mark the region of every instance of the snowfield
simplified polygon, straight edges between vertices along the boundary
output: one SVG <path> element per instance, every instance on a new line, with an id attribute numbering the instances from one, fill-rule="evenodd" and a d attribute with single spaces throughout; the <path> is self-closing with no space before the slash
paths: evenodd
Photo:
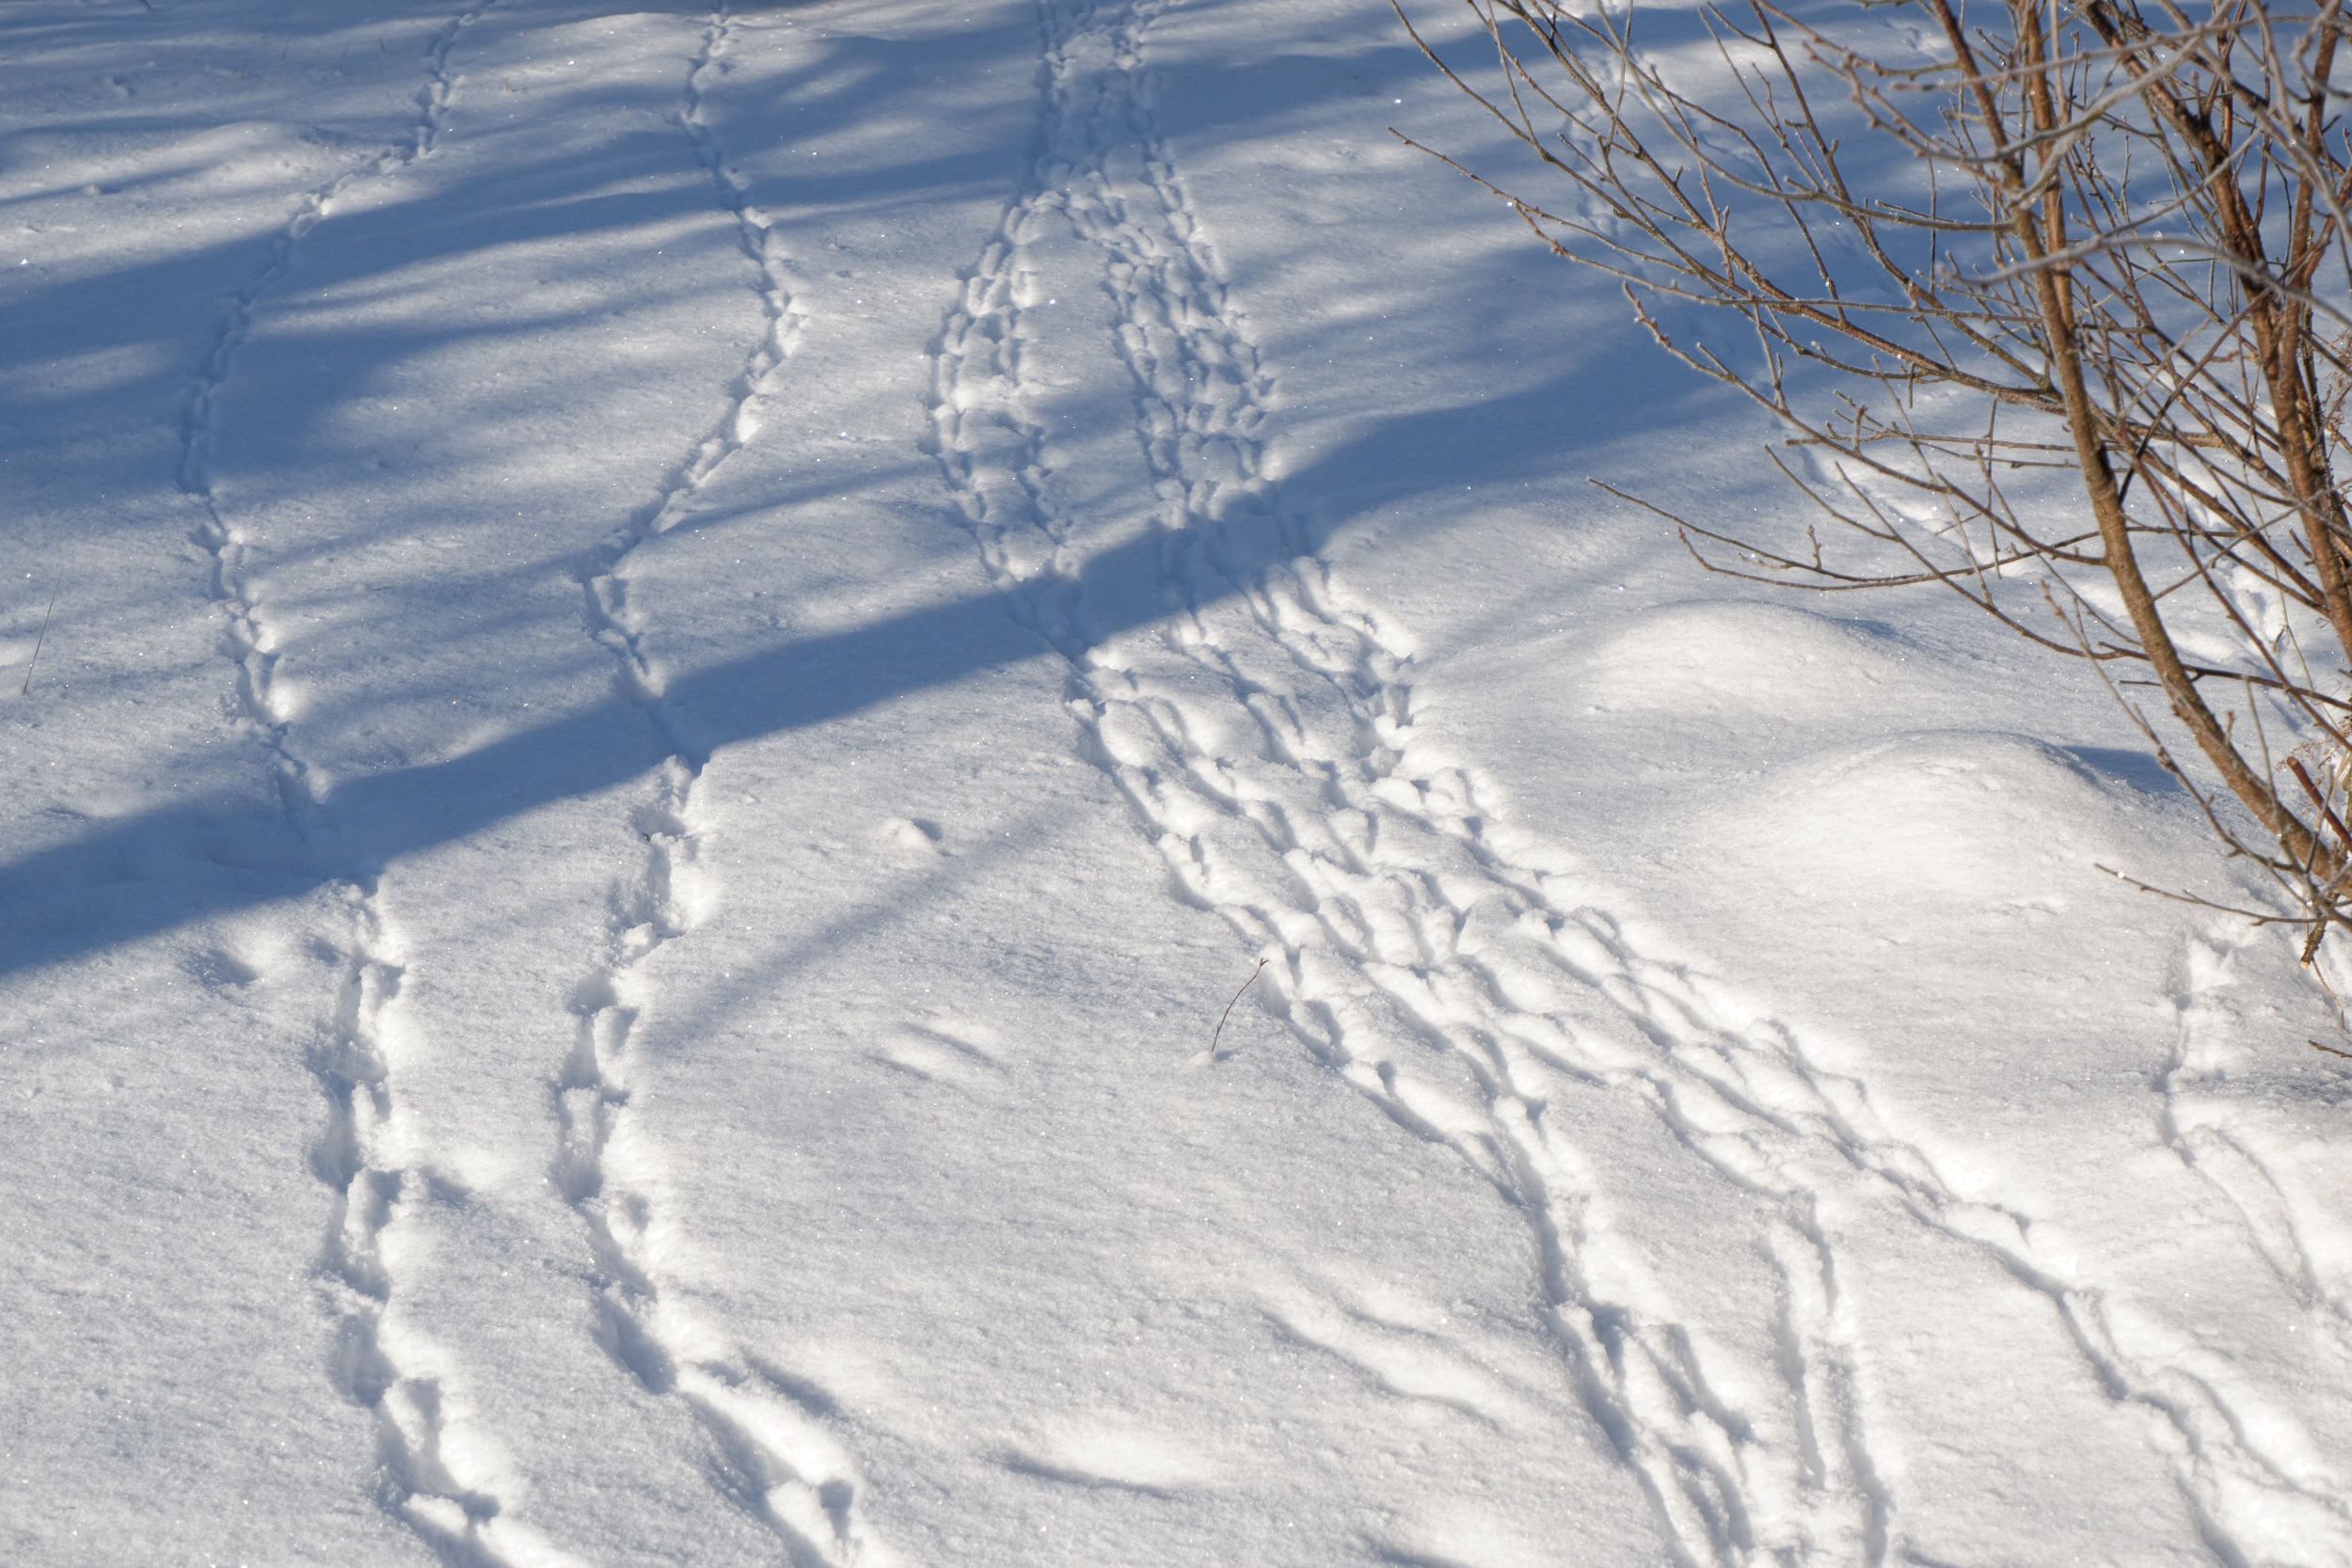
<path id="1" fill-rule="evenodd" d="M 2334 1007 L 2284 933 L 2137 892 L 2100 867 L 2229 901 L 2260 897 L 2099 684 L 1939 594 L 1795 598 L 1699 572 L 1667 527 L 1584 481 L 1760 531 L 1812 521 L 1761 455 L 1777 432 L 1655 353 L 1612 284 L 1549 258 L 1509 211 L 1388 131 L 1510 167 L 1498 130 L 1436 74 L 1380 0 L 842 0 L 706 12 L 423 0 L 17 0 L 0 20 L 5 274 L 0 752 L 0 1560 L 25 1564 L 1565 1565 L 2352 1563 L 2352 1080 Z M 1464 18 L 1428 5 L 1425 36 L 1472 57 Z"/>

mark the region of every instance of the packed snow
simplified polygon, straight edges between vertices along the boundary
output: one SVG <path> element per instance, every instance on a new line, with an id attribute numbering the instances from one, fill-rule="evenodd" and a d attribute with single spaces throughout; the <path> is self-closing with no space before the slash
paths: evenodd
<path id="1" fill-rule="evenodd" d="M 1656 353 L 1611 282 L 1549 257 L 1507 207 L 1390 133 L 1527 174 L 1379 0 L 834 0 L 702 13 L 428 0 L 15 0 L 0 24 L 5 274 L 0 755 L 0 1560 L 25 1564 L 1915 1564 L 2352 1563 L 2352 1098 L 2339 955 L 2300 971 L 2294 936 L 2122 881 L 2262 900 L 2103 687 L 1932 587 L 1879 598 L 1792 597 L 1698 570 L 1668 526 L 1587 477 L 1727 526 L 1798 533 L 1813 519 L 1762 455 L 1776 430 Z M 1466 16 L 1417 8 L 1431 41 L 1476 56 Z"/>

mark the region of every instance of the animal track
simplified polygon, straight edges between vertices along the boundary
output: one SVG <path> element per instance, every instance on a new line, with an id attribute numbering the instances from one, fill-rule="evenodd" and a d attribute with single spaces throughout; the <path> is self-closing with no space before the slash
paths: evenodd
<path id="1" fill-rule="evenodd" d="M 1310 1050 L 1405 1128 L 1453 1149 L 1530 1217 L 1551 1321 L 1591 1411 L 1644 1481 L 1678 1557 L 1698 1563 L 1791 1556 L 1879 1562 L 1893 1549 L 1894 1503 L 1870 1448 L 1840 1281 L 1840 1239 L 1885 1221 L 1982 1253 L 2056 1309 L 2075 1352 L 2115 1398 L 2158 1410 L 2188 1444 L 2183 1486 L 2210 1497 L 2194 1472 L 2216 1462 L 2277 1492 L 2296 1486 L 2231 1437 L 2222 1397 L 2160 1394 L 2174 1375 L 2119 1343 L 2091 1283 L 2057 1276 L 2036 1260 L 2023 1217 L 1960 1198 L 1923 1155 L 1878 1123 L 1865 1083 L 1823 1069 L 1801 1041 L 1704 976 L 1650 958 L 1560 869 L 1570 863 L 1502 824 L 1477 772 L 1447 755 L 1415 726 L 1411 652 L 1313 556 L 1265 473 L 1274 378 L 1249 337 L 1152 117 L 1145 36 L 1162 7 L 1047 3 L 1042 154 L 946 319 L 934 357 L 931 442 L 993 582 L 1070 661 L 1083 751 L 1120 785 L 1186 900 L 1216 911 L 1268 958 L 1269 999 Z M 1047 426 L 1033 406 L 1029 250 L 1059 222 L 1095 249 L 1135 400 L 1136 442 L 1156 499 L 1160 585 L 1186 607 L 1168 623 L 1094 639 L 1082 592 L 1097 535 L 1060 498 Z M 1749 1195 L 1775 1292 L 1739 1332 L 1768 1347 L 1770 1392 L 1670 1291 L 1607 1206 L 1610 1179 L 1580 1144 L 1580 1116 L 1645 1117 L 1727 1195 Z"/>
<path id="2" fill-rule="evenodd" d="M 383 927 L 372 880 L 331 883 L 340 912 L 334 931 L 313 936 L 310 949 L 337 974 L 336 1001 L 310 1053 L 309 1067 L 328 1105 L 327 1125 L 311 1152 L 311 1171 L 332 1195 L 332 1212 L 318 1268 L 319 1290 L 339 1328 L 334 1380 L 346 1397 L 373 1414 L 380 1467 L 379 1504 L 452 1563 L 563 1563 L 570 1560 L 506 1510 L 500 1477 L 484 1457 L 496 1450 L 468 1421 L 453 1359 L 404 1318 L 397 1240 L 436 1180 L 414 1131 L 403 1123 L 395 1083 L 401 1053 L 395 1014 L 404 973 L 397 939 Z M 317 772 L 297 746 L 296 709 L 279 679 L 276 638 L 249 541 L 223 511 L 210 476 L 220 399 L 262 298 L 290 274 L 296 248 L 345 190 L 429 156 L 443 133 L 457 85 L 452 52 L 487 2 L 449 20 L 429 40 L 412 134 L 302 197 L 274 239 L 263 270 L 236 294 L 205 356 L 181 425 L 180 486 L 204 512 L 195 538 L 211 558 L 211 593 L 224 611 L 223 651 L 234 666 L 237 710 L 270 747 L 282 811 L 307 833 Z M 194 966 L 206 985 L 244 987 L 262 977 L 251 964 L 221 951 Z"/>
<path id="3" fill-rule="evenodd" d="M 1481 837 L 1488 814 L 1465 769 L 1422 762 L 1412 728 L 1409 660 L 1381 642 L 1375 616 L 1353 609 L 1281 513 L 1263 460 L 1272 380 L 1246 335 L 1151 117 L 1142 40 L 1158 6 L 1047 6 L 1045 152 L 942 329 L 933 398 L 934 444 L 993 580 L 1072 662 L 1085 749 L 1125 794 L 1189 899 L 1222 915 L 1270 956 L 1275 1004 L 1311 1049 L 1409 1132 L 1452 1147 L 1535 1221 L 1554 1314 L 1590 1404 L 1638 1469 L 1679 1546 L 1693 1561 L 1743 1556 L 1758 1541 L 1746 1468 L 1762 1462 L 1756 1424 L 1712 1399 L 1692 1338 L 1671 1322 L 1650 1323 L 1612 1291 L 1641 1283 L 1635 1258 L 1585 1236 L 1575 1156 L 1542 1125 L 1549 1096 L 1625 1082 L 1630 1071 L 1573 1061 L 1575 1038 L 1554 1020 L 1511 1007 L 1477 962 L 1486 927 L 1534 920 L 1549 949 L 1553 926 L 1586 927 L 1544 904 L 1536 873 L 1505 863 Z M 1083 524 L 1057 504 L 1044 429 L 1025 394 L 1024 246 L 1057 220 L 1097 248 L 1113 313 L 1113 344 L 1134 386 L 1137 440 L 1157 503 L 1162 583 L 1189 608 L 1169 626 L 1089 642 L 1079 591 L 1089 543 Z M 1870 1504 L 1857 1488 L 1825 1473 L 1788 1527 L 1815 1541 L 1865 1534 Z M 1653 1000 L 1614 960 L 1580 984 L 1618 1017 Z M 1835 1357 L 1835 1336 L 1809 1322 L 1800 1336 L 1818 1358 Z M 1803 1405 L 1820 1374 L 1802 1362 L 1788 1399 Z M 1844 1453 L 1851 1409 L 1820 1414 Z"/>
<path id="4" fill-rule="evenodd" d="M 735 22 L 724 9 L 714 13 L 688 71 L 682 106 L 675 119 L 737 223 L 741 248 L 755 264 L 764 325 L 718 425 L 663 480 L 658 499 L 600 544 L 581 571 L 588 633 L 614 656 L 621 690 L 644 712 L 670 754 L 629 821 L 645 852 L 635 883 L 614 895 L 606 951 L 574 993 L 575 1048 L 554 1083 L 558 1145 L 551 1179 L 584 1223 L 597 1268 L 596 1305 L 603 1348 L 651 1394 L 682 1402 L 711 1439 L 723 1464 L 719 1490 L 778 1538 L 794 1562 L 839 1564 L 879 1560 L 883 1551 L 857 1513 L 860 1482 L 848 1453 L 821 1422 L 830 1404 L 729 1342 L 666 1287 L 659 1156 L 636 1133 L 630 1113 L 631 1037 L 651 998 L 638 967 L 663 944 L 685 938 L 708 913 L 719 894 L 702 861 L 707 835 L 695 801 L 702 759 L 675 734 L 663 702 L 664 677 L 649 648 L 647 619 L 630 599 L 624 567 L 632 551 L 687 516 L 701 487 L 753 437 L 802 318 L 790 293 L 782 238 L 745 194 L 749 182 L 730 166 L 704 114 L 704 92 L 734 42 Z"/>
<path id="5" fill-rule="evenodd" d="M 785 238 L 747 196 L 751 182 L 729 163 L 705 114 L 704 94 L 733 45 L 736 24 L 729 12 L 721 8 L 705 29 L 702 47 L 689 67 L 681 108 L 671 119 L 690 142 L 695 158 L 711 179 L 718 199 L 737 223 L 739 247 L 758 271 L 755 288 L 764 326 L 729 391 L 729 407 L 715 426 L 663 478 L 656 499 L 602 540 L 580 567 L 588 631 L 617 657 L 624 693 L 647 710 L 674 754 L 686 754 L 690 750 L 672 734 L 658 703 L 666 684 L 644 642 L 644 619 L 630 602 L 624 562 L 640 545 L 677 525 L 713 473 L 755 436 L 778 371 L 789 356 L 806 313 L 794 299 Z"/>
<path id="6" fill-rule="evenodd" d="M 340 1324 L 336 1380 L 346 1397 L 374 1414 L 382 1505 L 453 1563 L 570 1562 L 535 1529 L 508 1514 L 501 1478 L 485 1456 L 496 1449 L 465 1417 L 462 1395 L 453 1387 L 453 1359 L 403 1319 L 397 1258 L 402 1230 L 439 1180 L 421 1158 L 416 1129 L 405 1126 L 394 1093 L 401 1046 L 395 1014 L 404 971 L 396 945 L 378 924 L 373 890 L 345 882 L 337 888 L 348 926 L 339 943 L 324 948 L 341 973 L 335 1013 L 323 1028 L 309 1065 L 329 1105 L 327 1127 L 312 1151 L 312 1170 L 335 1196 L 320 1272 L 321 1290 Z"/>

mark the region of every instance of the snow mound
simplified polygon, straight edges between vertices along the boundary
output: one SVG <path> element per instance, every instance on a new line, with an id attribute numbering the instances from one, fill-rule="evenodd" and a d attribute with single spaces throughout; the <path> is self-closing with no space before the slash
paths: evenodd
<path id="1" fill-rule="evenodd" d="M 1577 673 L 1591 704 L 1604 710 L 1730 716 L 1754 713 L 1788 718 L 1833 714 L 1847 708 L 1858 690 L 1902 682 L 1910 651 L 1902 640 L 1883 630 L 1778 605 L 1753 603 L 1689 603 L 1662 606 L 1590 655 Z"/>
<path id="2" fill-rule="evenodd" d="M 1733 811 L 1720 813 L 1704 834 L 1747 859 L 1773 862 L 1798 894 L 1869 903 L 1924 898 L 1942 903 L 2032 907 L 2057 912 L 2066 905 L 2063 890 L 2102 864 L 2129 871 L 2154 813 L 2169 818 L 2162 800 L 2105 780 L 2067 752 L 2028 736 L 2000 731 L 1920 731 L 1819 756 L 1781 770 Z"/>

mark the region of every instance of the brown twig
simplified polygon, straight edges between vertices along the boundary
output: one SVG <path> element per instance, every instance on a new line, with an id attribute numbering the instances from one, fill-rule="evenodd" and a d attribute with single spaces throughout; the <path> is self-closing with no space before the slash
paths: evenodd
<path id="1" fill-rule="evenodd" d="M 2348 832 L 2325 796 L 2311 778 L 2300 758 L 2290 756 L 2286 764 L 2341 843 L 2352 849 L 2352 832 Z"/>
<path id="2" fill-rule="evenodd" d="M 1263 971 L 1269 959 L 1262 958 L 1251 974 L 1236 991 L 1220 1017 L 1213 1036 L 1209 1057 L 1210 1062 L 1215 1062 L 1217 1044 L 1227 1019 L 1235 1005 Z"/>

